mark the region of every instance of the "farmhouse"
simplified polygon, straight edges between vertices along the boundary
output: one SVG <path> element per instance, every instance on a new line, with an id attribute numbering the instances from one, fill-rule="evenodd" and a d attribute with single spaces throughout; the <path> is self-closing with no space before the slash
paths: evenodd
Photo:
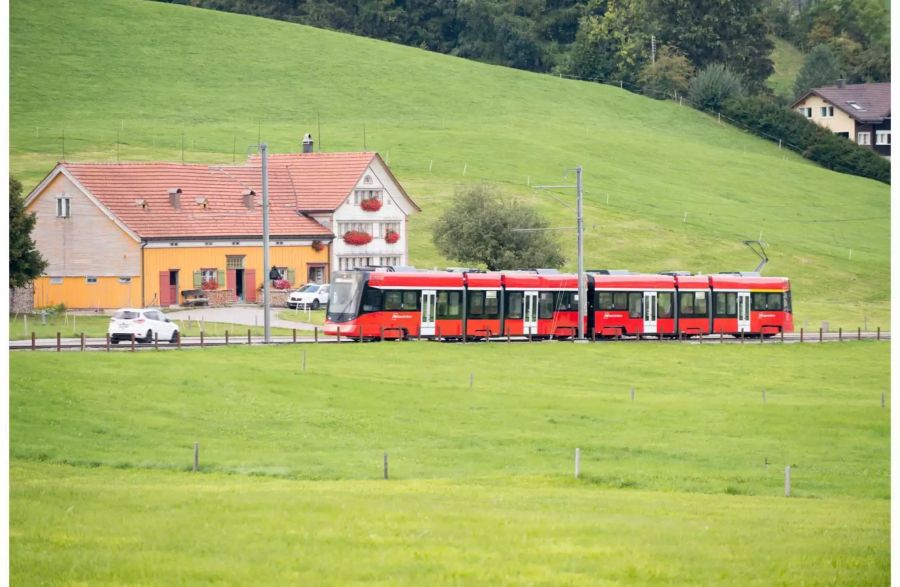
<path id="1" fill-rule="evenodd" d="M 890 83 L 845 84 L 841 79 L 836 85 L 812 89 L 791 106 L 816 124 L 824 127 L 861 145 L 871 148 L 884 157 L 890 157 L 891 143 Z"/>
<path id="2" fill-rule="evenodd" d="M 26 198 L 26 209 L 37 214 L 33 238 L 49 264 L 45 274 L 35 281 L 35 308 L 62 303 L 71 308 L 105 308 L 184 304 L 184 291 L 203 289 L 214 302 L 254 302 L 271 268 L 263 267 L 261 159 L 254 155 L 243 165 L 224 166 L 168 163 L 59 163 Z M 270 263 L 291 286 L 330 280 L 330 270 L 377 264 L 407 265 L 407 216 L 419 210 L 377 153 L 304 153 L 270 155 L 268 162 L 270 213 Z"/>

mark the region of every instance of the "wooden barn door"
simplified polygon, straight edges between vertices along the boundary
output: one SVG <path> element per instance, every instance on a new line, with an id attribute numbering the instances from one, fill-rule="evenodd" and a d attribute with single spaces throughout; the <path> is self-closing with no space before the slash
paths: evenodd
<path id="1" fill-rule="evenodd" d="M 256 290 L 255 269 L 244 269 L 244 300 L 249 303 L 254 303 L 256 300 Z"/>

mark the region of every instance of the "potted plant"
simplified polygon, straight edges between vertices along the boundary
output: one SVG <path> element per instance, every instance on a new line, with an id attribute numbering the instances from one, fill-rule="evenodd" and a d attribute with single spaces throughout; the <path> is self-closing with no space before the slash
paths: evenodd
<path id="1" fill-rule="evenodd" d="M 206 281 L 201 284 L 201 289 L 205 291 L 213 291 L 218 290 L 219 286 L 218 281 L 214 278 Z"/>
<path id="2" fill-rule="evenodd" d="M 400 238 L 400 234 L 393 230 L 388 230 L 385 234 L 385 239 L 386 243 L 390 244 L 394 244 L 398 242 Z"/>
<path id="3" fill-rule="evenodd" d="M 361 246 L 367 244 L 372 241 L 372 236 L 366 232 L 358 231 L 347 231 L 343 236 L 344 242 L 350 245 L 357 246 Z"/>

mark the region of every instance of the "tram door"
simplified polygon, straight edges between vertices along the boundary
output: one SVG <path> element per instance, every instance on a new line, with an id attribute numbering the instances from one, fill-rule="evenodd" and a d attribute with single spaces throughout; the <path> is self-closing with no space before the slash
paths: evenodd
<path id="1" fill-rule="evenodd" d="M 421 314 L 420 335 L 429 336 L 433 336 L 435 333 L 436 295 L 436 290 L 423 290 L 421 298 Z"/>
<path id="2" fill-rule="evenodd" d="M 535 291 L 525 291 L 524 296 L 523 325 L 523 334 L 527 336 L 529 334 L 537 334 L 538 330 L 538 293 Z"/>
<path id="3" fill-rule="evenodd" d="M 750 292 L 738 292 L 737 295 L 737 316 L 738 332 L 750 332 Z"/>
<path id="4" fill-rule="evenodd" d="M 643 299 L 643 332 L 649 334 L 656 334 L 657 330 L 657 292 L 644 292 Z"/>

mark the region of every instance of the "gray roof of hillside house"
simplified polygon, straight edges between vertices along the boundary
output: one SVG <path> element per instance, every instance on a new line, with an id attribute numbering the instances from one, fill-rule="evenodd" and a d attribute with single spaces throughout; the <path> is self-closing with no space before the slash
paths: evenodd
<path id="1" fill-rule="evenodd" d="M 793 104 L 792 108 L 814 93 L 860 122 L 867 123 L 878 123 L 889 117 L 891 113 L 890 94 L 890 83 L 866 83 L 864 84 L 847 84 L 814 88 Z"/>

